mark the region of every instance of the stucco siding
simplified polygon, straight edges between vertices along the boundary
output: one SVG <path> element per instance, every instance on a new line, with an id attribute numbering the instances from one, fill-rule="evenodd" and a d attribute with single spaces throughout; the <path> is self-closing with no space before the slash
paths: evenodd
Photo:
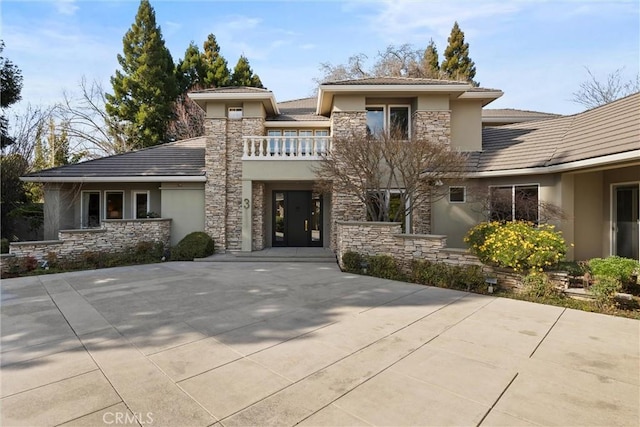
<path id="1" fill-rule="evenodd" d="M 192 232 L 197 231 L 204 231 L 205 223 L 205 218 L 204 185 L 198 184 L 192 184 L 180 185 L 169 183 L 162 183 L 162 204 L 161 209 L 163 217 L 172 219 L 171 228 L 171 246 L 177 244 L 183 237 Z"/>
<path id="2" fill-rule="evenodd" d="M 451 101 L 451 146 L 462 151 L 482 151 L 482 101 Z"/>

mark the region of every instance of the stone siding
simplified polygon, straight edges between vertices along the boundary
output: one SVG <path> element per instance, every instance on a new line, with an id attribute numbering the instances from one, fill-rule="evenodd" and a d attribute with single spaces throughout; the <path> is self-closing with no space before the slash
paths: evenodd
<path id="1" fill-rule="evenodd" d="M 252 182 L 252 250 L 256 251 L 264 249 L 266 245 L 266 205 L 266 187 L 264 183 L 258 182 Z"/>
<path id="2" fill-rule="evenodd" d="M 331 217 L 331 228 L 330 245 L 331 249 L 336 250 L 337 246 L 336 239 L 337 221 L 362 221 L 366 220 L 366 209 L 360 200 L 356 199 L 351 195 L 333 191 L 332 194 Z M 366 112 L 333 112 L 331 116 L 333 143 L 334 145 L 340 143 L 355 133 L 358 134 L 366 135 Z"/>
<path id="3" fill-rule="evenodd" d="M 243 120 L 227 120 L 227 136 L 225 161 L 226 169 L 226 179 L 224 189 L 226 196 L 226 213 L 225 224 L 226 242 L 225 249 L 234 250 L 241 250 L 242 220 L 242 152 Z"/>
<path id="4" fill-rule="evenodd" d="M 451 114 L 449 110 L 442 110 L 440 111 L 415 111 L 412 115 L 411 127 L 412 139 L 425 139 L 444 144 L 450 145 L 451 141 Z"/>
<path id="5" fill-rule="evenodd" d="M 446 236 L 438 235 L 401 234 L 401 223 L 377 222 L 337 221 L 337 244 L 336 255 L 342 268 L 342 255 L 349 251 L 371 256 L 378 255 L 389 255 L 399 261 L 401 268 L 408 273 L 413 260 L 424 260 L 454 265 L 479 265 L 487 277 L 496 277 L 498 285 L 504 288 L 520 288 L 522 284 L 521 275 L 507 269 L 496 268 L 482 264 L 478 258 L 464 249 L 446 248 Z M 560 288 L 566 288 L 568 284 L 568 277 L 566 273 L 560 272 L 547 273 L 550 280 Z"/>
<path id="6" fill-rule="evenodd" d="M 10 254 L 17 258 L 32 257 L 39 261 L 44 261 L 49 253 L 55 253 L 59 259 L 74 259 L 85 252 L 103 252 L 116 253 L 135 246 L 138 242 L 161 242 L 167 249 L 170 244 L 171 219 L 126 219 L 124 220 L 103 220 L 101 229 L 61 230 L 58 234 L 58 240 L 49 241 L 18 242 L 10 244 Z"/>
<path id="7" fill-rule="evenodd" d="M 208 118 L 205 122 L 206 145 L 205 156 L 205 172 L 207 179 L 205 186 L 205 232 L 214 239 L 216 252 L 224 252 L 226 247 L 226 184 L 227 118 L 221 118 L 212 119 Z"/>

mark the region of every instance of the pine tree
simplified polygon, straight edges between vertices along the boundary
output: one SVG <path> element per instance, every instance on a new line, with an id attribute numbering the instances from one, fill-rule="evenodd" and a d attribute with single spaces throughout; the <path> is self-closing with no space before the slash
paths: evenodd
<path id="1" fill-rule="evenodd" d="M 227 61 L 220 54 L 220 48 L 213 34 L 209 34 L 203 46 L 204 50 L 202 55 L 202 59 L 204 70 L 204 75 L 203 84 L 205 88 L 212 87 L 220 87 L 229 85 L 231 79 Z"/>
<path id="2" fill-rule="evenodd" d="M 231 84 L 234 86 L 245 86 L 263 88 L 262 83 L 258 75 L 254 74 L 250 66 L 247 58 L 243 55 L 241 55 L 234 69 L 231 79 Z"/>
<path id="3" fill-rule="evenodd" d="M 423 73 L 424 77 L 428 78 L 432 78 L 436 79 L 440 77 L 439 57 L 438 53 L 437 48 L 433 39 L 430 39 L 429 43 L 427 47 L 424 52 L 422 63 Z"/>
<path id="4" fill-rule="evenodd" d="M 20 100 L 23 81 L 21 70 L 9 60 L 5 58 L 2 54 L 5 46 L 4 42 L 0 39 L 0 106 L 2 110 L 0 117 L 0 147 L 4 148 L 14 142 L 12 138 L 8 136 L 8 119 L 5 117 L 4 110 Z"/>
<path id="5" fill-rule="evenodd" d="M 457 22 L 455 22 L 448 40 L 448 45 L 444 53 L 444 59 L 442 63 L 441 70 L 446 77 L 457 80 L 470 82 L 477 85 L 473 80 L 476 73 L 475 65 L 469 56 L 469 44 L 464 42 L 464 33 L 460 28 Z"/>
<path id="6" fill-rule="evenodd" d="M 206 71 L 202 60 L 202 56 L 197 45 L 192 40 L 185 52 L 184 59 L 180 60 L 177 66 L 177 76 L 180 92 L 183 93 L 196 86 L 202 87 L 206 75 Z"/>
<path id="7" fill-rule="evenodd" d="M 160 28 L 156 23 L 155 13 L 148 0 L 141 0 L 134 22 L 123 38 L 123 55 L 118 54 L 118 61 L 121 67 L 111 79 L 114 94 L 106 94 L 107 101 L 106 110 L 111 117 L 126 124 L 130 147 L 138 148 L 156 145 L 166 141 L 167 124 L 172 115 L 172 108 L 179 91 L 175 73 L 175 68 L 171 55 L 164 42 Z"/>

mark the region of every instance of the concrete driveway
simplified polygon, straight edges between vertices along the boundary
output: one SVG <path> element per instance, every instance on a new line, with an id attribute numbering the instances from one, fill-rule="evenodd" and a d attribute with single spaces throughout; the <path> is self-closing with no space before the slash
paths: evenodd
<path id="1" fill-rule="evenodd" d="M 489 425 L 599 425 L 638 426 L 640 422 L 640 322 L 631 320 L 523 302 L 346 274 L 332 264 L 274 263 L 169 263 L 6 280 L 1 283 L 2 297 L 2 425 L 62 425 L 66 426 L 121 425 L 180 426 L 286 425 Z"/>

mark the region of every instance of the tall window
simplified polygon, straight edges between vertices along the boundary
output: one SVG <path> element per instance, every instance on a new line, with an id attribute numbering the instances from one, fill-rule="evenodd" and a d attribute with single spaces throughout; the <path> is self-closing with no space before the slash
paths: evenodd
<path id="1" fill-rule="evenodd" d="M 100 191 L 83 191 L 81 198 L 81 228 L 94 228 L 100 226 Z"/>
<path id="2" fill-rule="evenodd" d="M 403 139 L 408 139 L 410 132 L 410 107 L 407 105 L 383 105 L 381 106 L 370 106 L 366 107 L 367 130 L 368 135 L 378 135 L 384 132 L 390 133 Z"/>
<path id="3" fill-rule="evenodd" d="M 529 221 L 537 224 L 539 221 L 539 185 L 533 185 L 500 186 L 490 187 L 490 217 L 492 221 Z"/>
<path id="4" fill-rule="evenodd" d="M 105 191 L 105 219 L 123 219 L 124 199 L 124 192 L 120 191 Z"/>
<path id="5" fill-rule="evenodd" d="M 137 191 L 133 193 L 133 199 L 134 219 L 144 218 L 148 218 L 147 217 L 149 210 L 149 193 L 146 191 Z"/>

